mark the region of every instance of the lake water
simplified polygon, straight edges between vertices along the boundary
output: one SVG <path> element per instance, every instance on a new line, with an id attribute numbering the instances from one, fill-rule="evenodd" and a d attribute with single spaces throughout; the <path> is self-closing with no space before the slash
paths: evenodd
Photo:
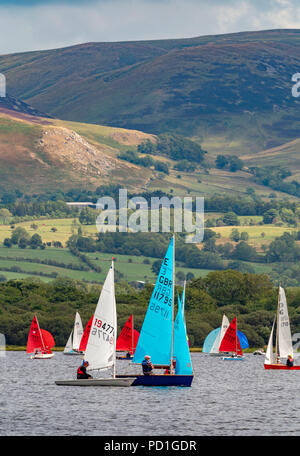
<path id="1" fill-rule="evenodd" d="M 51 360 L 31 360 L 25 352 L 7 352 L 0 359 L 5 377 L 0 378 L 0 435 L 5 436 L 77 436 L 237 436 L 300 435 L 299 413 L 300 401 L 299 395 L 300 371 L 266 371 L 263 366 L 264 357 L 248 354 L 244 361 L 222 361 L 217 357 L 212 357 L 199 353 L 192 353 L 192 359 L 195 377 L 191 388 L 184 388 L 128 387 L 130 388 L 72 387 L 56 386 L 54 382 L 58 379 L 75 378 L 75 373 L 80 363 L 80 358 L 76 356 L 66 356 L 57 351 Z M 127 361 L 118 361 L 117 369 L 118 373 L 140 372 L 139 366 L 133 366 Z"/>

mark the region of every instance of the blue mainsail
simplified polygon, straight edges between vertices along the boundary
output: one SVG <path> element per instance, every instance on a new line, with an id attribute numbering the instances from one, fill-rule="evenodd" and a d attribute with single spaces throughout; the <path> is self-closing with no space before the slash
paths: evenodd
<path id="1" fill-rule="evenodd" d="M 186 329 L 183 317 L 182 305 L 179 299 L 178 304 L 178 310 L 174 325 L 174 357 L 176 361 L 175 370 L 175 374 L 180 375 L 192 375 L 192 365 L 187 338 Z"/>
<path id="2" fill-rule="evenodd" d="M 247 338 L 241 331 L 237 330 L 237 334 L 240 344 L 241 348 L 244 349 L 248 348 L 249 346 L 249 344 Z"/>
<path id="3" fill-rule="evenodd" d="M 146 355 L 150 355 L 152 364 L 170 364 L 172 339 L 172 320 L 173 298 L 173 273 L 174 263 L 173 259 L 174 249 L 173 239 L 172 237 L 167 252 L 162 263 L 155 287 L 152 294 L 140 334 L 132 363 L 141 363 Z"/>

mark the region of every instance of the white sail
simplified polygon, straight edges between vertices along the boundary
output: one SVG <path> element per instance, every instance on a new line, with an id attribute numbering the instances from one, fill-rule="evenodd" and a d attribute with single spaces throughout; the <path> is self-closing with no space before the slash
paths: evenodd
<path id="1" fill-rule="evenodd" d="M 64 353 L 69 353 L 72 349 L 72 344 L 73 334 L 73 330 L 72 330 L 69 337 L 65 347 L 64 349 Z"/>
<path id="2" fill-rule="evenodd" d="M 273 337 L 275 322 L 276 318 L 275 316 L 273 323 L 272 329 L 269 340 L 267 350 L 265 355 L 265 359 L 264 363 L 267 364 L 275 364 L 275 358 L 273 348 Z"/>
<path id="3" fill-rule="evenodd" d="M 94 315 L 92 324 L 86 349 L 84 359 L 89 362 L 88 370 L 105 369 L 114 366 L 115 362 L 115 349 L 117 328 L 116 313 L 116 307 L 114 283 L 114 274 L 113 263 L 108 273 L 102 289 Z"/>
<path id="4" fill-rule="evenodd" d="M 210 353 L 219 353 L 219 347 L 222 340 L 229 325 L 230 324 L 228 319 L 224 313 L 222 320 L 222 323 L 220 331 L 217 337 L 216 338 L 211 350 Z"/>
<path id="5" fill-rule="evenodd" d="M 278 326 L 277 330 L 278 334 L 278 346 L 279 354 L 280 358 L 287 358 L 288 354 L 293 356 L 293 350 L 291 336 L 291 332 L 288 313 L 287 304 L 284 288 L 280 287 L 279 288 L 278 314 L 278 318 L 277 322 Z"/>
<path id="6" fill-rule="evenodd" d="M 81 340 L 83 333 L 83 327 L 82 323 L 81 318 L 78 312 L 76 312 L 74 327 L 73 336 L 73 349 L 75 350 L 79 350 L 79 348 Z"/>

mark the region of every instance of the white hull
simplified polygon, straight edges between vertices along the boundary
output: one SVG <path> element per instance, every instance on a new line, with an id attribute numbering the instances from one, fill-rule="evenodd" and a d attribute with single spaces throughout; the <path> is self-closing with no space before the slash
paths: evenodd
<path id="1" fill-rule="evenodd" d="M 84 352 L 71 351 L 69 352 L 63 352 L 64 355 L 72 355 L 70 356 L 75 355 L 84 355 Z"/>
<path id="2" fill-rule="evenodd" d="M 50 353 L 52 354 L 37 354 L 30 356 L 30 359 L 48 359 L 53 357 L 54 355 L 54 353 Z"/>
<path id="3" fill-rule="evenodd" d="M 135 379 L 136 378 L 100 378 L 98 379 L 88 379 L 66 380 L 61 380 L 55 381 L 55 384 L 61 386 L 101 386 L 126 387 L 131 386 L 131 385 Z"/>
<path id="4" fill-rule="evenodd" d="M 238 356 L 230 357 L 232 356 L 228 356 L 226 357 L 222 357 L 219 359 L 224 360 L 228 360 L 232 361 L 239 360 L 244 360 L 244 356 Z"/>

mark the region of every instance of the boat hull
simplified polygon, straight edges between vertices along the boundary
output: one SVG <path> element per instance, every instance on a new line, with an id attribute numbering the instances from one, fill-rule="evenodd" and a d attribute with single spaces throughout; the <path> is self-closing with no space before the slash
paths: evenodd
<path id="1" fill-rule="evenodd" d="M 192 383 L 193 379 L 193 375 L 136 375 L 132 386 L 175 386 L 190 387 Z M 127 378 L 127 375 L 117 375 L 117 378 Z"/>
<path id="2" fill-rule="evenodd" d="M 54 355 L 54 353 L 50 353 L 52 354 L 38 354 L 30 356 L 30 359 L 49 359 L 53 357 Z"/>
<path id="3" fill-rule="evenodd" d="M 294 366 L 290 367 L 283 364 L 264 364 L 264 368 L 268 370 L 300 370 L 300 365 L 296 366 Z"/>
<path id="4" fill-rule="evenodd" d="M 219 359 L 223 360 L 228 361 L 240 361 L 244 360 L 244 357 L 222 357 Z"/>
<path id="5" fill-rule="evenodd" d="M 72 356 L 75 355 L 84 355 L 84 352 L 72 351 L 68 351 L 70 352 L 63 352 L 64 355 Z"/>
<path id="6" fill-rule="evenodd" d="M 81 379 L 65 380 L 61 380 L 55 381 L 55 384 L 61 386 L 79 386 L 86 387 L 97 386 L 120 387 L 126 387 L 131 386 L 135 379 L 132 376 L 127 378 L 111 378 L 89 379 Z"/>

